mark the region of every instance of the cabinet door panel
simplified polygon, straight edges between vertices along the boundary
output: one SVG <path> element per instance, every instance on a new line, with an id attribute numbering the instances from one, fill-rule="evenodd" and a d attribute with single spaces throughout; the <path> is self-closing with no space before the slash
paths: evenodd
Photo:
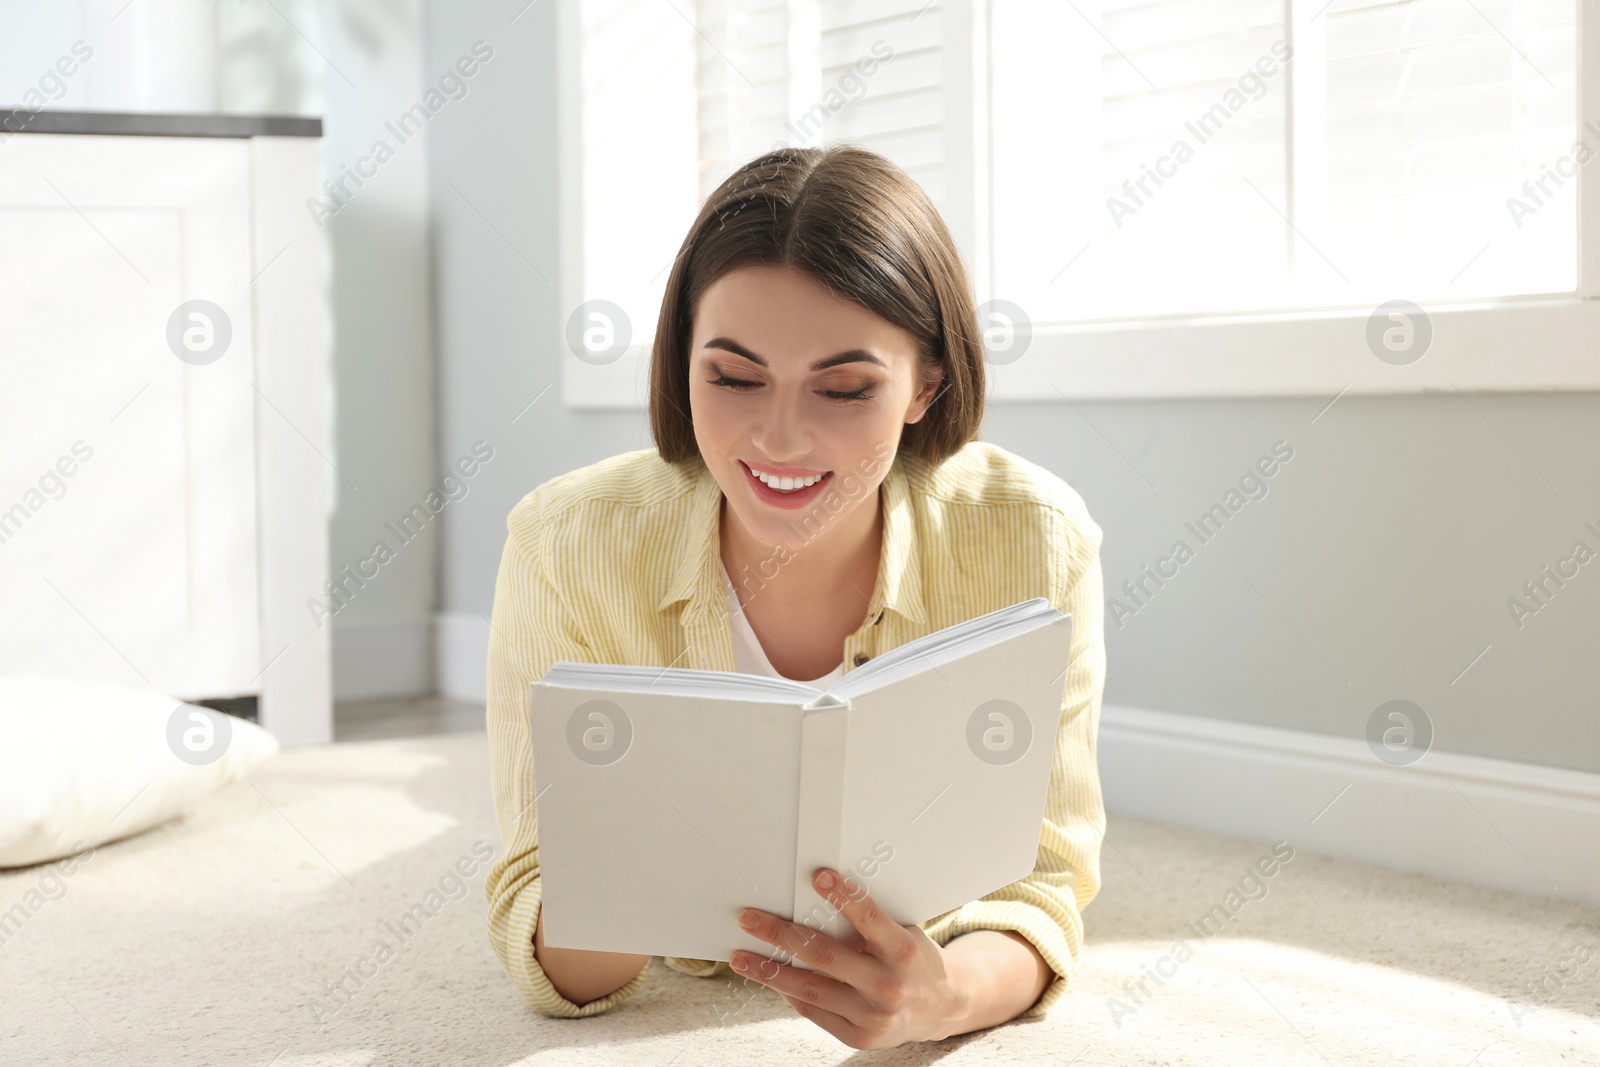
<path id="1" fill-rule="evenodd" d="M 258 615 L 249 225 L 246 145 L 239 143 L 36 135 L 11 139 L 0 153 L 0 505 L 0 601 L 0 672 L 36 671 L 131 682 L 185 697 L 256 693 L 261 666 Z M 223 308 L 231 337 L 223 356 L 202 366 L 179 359 L 168 344 L 168 321 L 181 303 L 205 299 Z"/>

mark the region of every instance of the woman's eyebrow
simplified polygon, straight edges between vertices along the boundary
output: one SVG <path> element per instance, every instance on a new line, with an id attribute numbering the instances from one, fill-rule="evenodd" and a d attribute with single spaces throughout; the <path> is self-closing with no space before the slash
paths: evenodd
<path id="1" fill-rule="evenodd" d="M 852 349 L 816 362 L 810 367 L 812 371 L 824 370 L 838 365 L 856 362 L 869 362 L 888 369 L 884 362 L 866 350 L 860 349 Z M 717 337 L 707 341 L 703 347 L 723 349 L 743 357 L 762 367 L 767 367 L 767 361 L 732 339 L 724 337 Z"/>

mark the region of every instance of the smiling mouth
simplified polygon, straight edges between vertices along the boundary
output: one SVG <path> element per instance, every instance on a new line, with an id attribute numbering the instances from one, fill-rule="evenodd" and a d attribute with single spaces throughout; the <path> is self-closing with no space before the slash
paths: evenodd
<path id="1" fill-rule="evenodd" d="M 829 471 L 814 472 L 805 476 L 796 475 L 776 476 L 760 471 L 741 460 L 739 462 L 749 475 L 771 490 L 781 493 L 793 493 L 809 488 L 826 479 L 833 472 Z"/>

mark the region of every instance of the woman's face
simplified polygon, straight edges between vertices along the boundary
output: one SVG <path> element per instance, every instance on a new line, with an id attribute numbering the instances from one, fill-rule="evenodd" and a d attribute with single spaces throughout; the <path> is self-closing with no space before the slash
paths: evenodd
<path id="1" fill-rule="evenodd" d="M 892 464 L 903 424 L 918 422 L 936 394 L 942 374 L 923 375 L 913 335 L 791 268 L 760 265 L 739 267 L 721 276 L 703 293 L 695 315 L 689 358 L 690 412 L 700 452 L 744 530 L 763 545 L 797 550 L 840 525 L 869 525 L 877 489 Z M 788 493 L 761 484 L 756 471 L 794 487 L 821 476 L 817 484 Z"/>

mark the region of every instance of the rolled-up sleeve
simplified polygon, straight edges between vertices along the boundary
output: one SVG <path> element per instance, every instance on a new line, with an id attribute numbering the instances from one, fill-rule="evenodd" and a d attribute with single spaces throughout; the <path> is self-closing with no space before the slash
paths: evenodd
<path id="1" fill-rule="evenodd" d="M 1041 1017 L 1064 996 L 1083 944 L 1082 911 L 1100 890 L 1100 846 L 1106 823 L 1097 760 L 1097 737 L 1105 669 L 1103 580 L 1099 554 L 1101 530 L 1083 513 L 1057 541 L 1062 592 L 1053 606 L 1072 615 L 1072 635 L 1055 753 L 1036 865 L 1030 875 L 922 924 L 922 929 L 941 946 L 968 932 L 982 929 L 1019 932 L 1035 946 L 1055 974 L 1038 1000 L 1018 1017 Z"/>
<path id="2" fill-rule="evenodd" d="M 489 938 L 492 948 L 520 993 L 537 1012 L 548 1017 L 578 1018 L 603 1013 L 641 988 L 651 962 L 625 985 L 608 995 L 581 1006 L 559 995 L 535 957 L 534 941 L 542 895 L 538 848 L 537 791 L 527 707 L 529 684 L 543 677 L 554 661 L 592 662 L 590 650 L 543 562 L 542 540 L 546 532 L 539 509 L 539 490 L 533 491 L 512 510 L 495 588 L 487 668 L 487 725 L 495 812 L 504 849 L 486 875 Z"/>

